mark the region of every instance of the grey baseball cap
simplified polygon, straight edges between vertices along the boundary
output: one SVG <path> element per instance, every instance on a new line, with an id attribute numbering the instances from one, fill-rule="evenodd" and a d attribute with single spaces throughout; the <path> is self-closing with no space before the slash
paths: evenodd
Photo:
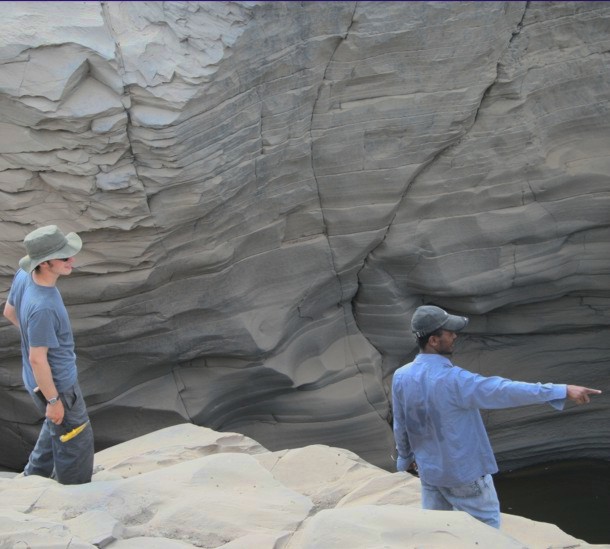
<path id="1" fill-rule="evenodd" d="M 429 305 L 425 305 L 417 308 L 412 318 L 411 323 L 412 330 L 417 337 L 423 337 L 441 328 L 448 331 L 459 332 L 468 324 L 469 320 L 467 317 L 451 315 L 444 310 L 436 306 Z"/>

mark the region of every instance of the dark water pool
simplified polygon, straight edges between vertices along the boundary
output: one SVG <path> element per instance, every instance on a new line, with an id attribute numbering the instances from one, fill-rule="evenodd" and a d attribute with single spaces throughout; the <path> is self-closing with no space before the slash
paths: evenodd
<path id="1" fill-rule="evenodd" d="M 610 461 L 577 460 L 548 463 L 514 471 L 496 474 L 494 480 L 503 512 L 522 516 L 533 520 L 553 523 L 570 535 L 593 544 L 610 544 Z"/>

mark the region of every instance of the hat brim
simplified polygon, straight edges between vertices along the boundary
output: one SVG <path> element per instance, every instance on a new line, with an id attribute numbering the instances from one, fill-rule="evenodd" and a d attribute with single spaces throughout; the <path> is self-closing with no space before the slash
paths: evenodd
<path id="1" fill-rule="evenodd" d="M 57 251 L 39 258 L 31 258 L 28 254 L 19 260 L 19 266 L 26 272 L 30 273 L 39 265 L 44 262 L 53 259 L 68 258 L 77 254 L 82 249 L 82 241 L 78 234 L 71 232 L 66 235 L 66 244 L 64 247 Z"/>
<path id="2" fill-rule="evenodd" d="M 467 317 L 458 316 L 454 315 L 449 315 L 446 321 L 442 324 L 440 328 L 444 330 L 455 332 L 459 332 L 466 327 L 469 321 Z"/>

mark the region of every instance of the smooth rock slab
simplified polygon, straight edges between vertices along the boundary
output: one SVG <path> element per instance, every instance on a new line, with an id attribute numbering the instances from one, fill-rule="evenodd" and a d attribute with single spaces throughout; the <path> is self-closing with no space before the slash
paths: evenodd
<path id="1" fill-rule="evenodd" d="M 237 549 L 300 549 L 326 547 L 365 549 L 373 547 L 523 547 L 522 536 L 528 548 L 545 549 L 552 543 L 554 547 L 589 547 L 555 527 L 509 516 L 501 530 L 495 530 L 460 512 L 423 511 L 419 508 L 420 480 L 405 473 L 389 473 L 368 463 L 348 450 L 319 445 L 270 453 L 254 441 L 236 433 L 218 433 L 206 428 L 187 425 L 162 430 L 97 453 L 93 481 L 85 485 L 63 486 L 38 476 L 0 479 L 0 546 L 27 543 L 34 547 L 133 549 L 143 547 L 180 549 L 190 547 Z"/>

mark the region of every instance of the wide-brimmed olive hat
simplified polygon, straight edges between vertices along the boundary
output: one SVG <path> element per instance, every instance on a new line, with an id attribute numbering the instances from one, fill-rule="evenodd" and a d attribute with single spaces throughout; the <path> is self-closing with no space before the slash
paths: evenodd
<path id="1" fill-rule="evenodd" d="M 37 266 L 46 261 L 53 259 L 68 258 L 73 256 L 81 250 L 82 246 L 82 240 L 76 233 L 72 232 L 66 235 L 55 225 L 49 225 L 37 229 L 28 234 L 23 241 L 28 254 L 19 260 L 19 266 L 26 272 L 31 273 Z"/>

